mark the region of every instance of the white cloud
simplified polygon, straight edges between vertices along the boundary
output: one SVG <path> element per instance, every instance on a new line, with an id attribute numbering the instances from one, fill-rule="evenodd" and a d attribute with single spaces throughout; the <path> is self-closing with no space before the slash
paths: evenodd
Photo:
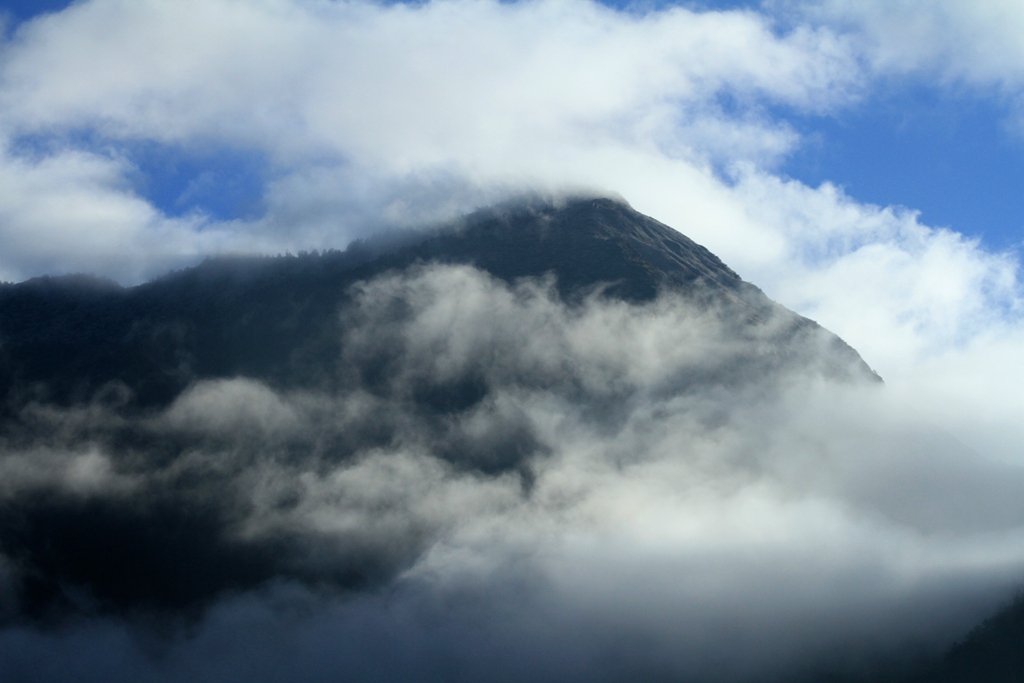
<path id="1" fill-rule="evenodd" d="M 919 71 L 931 71 L 947 81 L 983 86 L 994 85 L 1017 97 L 1024 82 L 1024 47 L 1019 39 L 1024 27 L 1024 7 L 1013 0 L 980 0 L 972 2 L 948 0 L 813 0 L 807 3 L 785 3 L 814 18 L 860 32 L 862 50 L 874 68 L 884 72 L 903 74 Z"/>
<path id="2" fill-rule="evenodd" d="M 859 76 L 848 45 L 828 30 L 801 28 L 779 36 L 766 18 L 752 13 L 696 13 L 678 8 L 642 15 L 620 13 L 583 0 L 547 0 L 514 4 L 465 0 L 410 6 L 287 0 L 189 2 L 92 0 L 26 24 L 6 46 L 0 80 L 0 130 L 10 142 L 31 134 L 69 140 L 86 131 L 116 155 L 138 140 L 193 147 L 215 144 L 263 151 L 275 169 L 265 220 L 249 225 L 190 225 L 179 235 L 199 252 L 217 247 L 207 234 L 221 228 L 260 249 L 340 245 L 366 227 L 367 216 L 395 214 L 394 206 L 422 196 L 431 215 L 447 215 L 494 196 L 494 192 L 462 191 L 458 204 L 437 200 L 437 188 L 498 188 L 503 194 L 525 186 L 605 188 L 625 193 L 665 172 L 657 186 L 675 192 L 719 185 L 706 166 L 744 159 L 770 162 L 795 144 L 793 132 L 757 111 L 765 102 L 818 111 L 842 104 L 857 89 Z M 143 213 L 117 215 L 141 239 L 126 250 L 147 255 L 161 250 L 145 240 L 158 217 L 112 176 L 95 189 L 95 203 L 114 199 Z M 44 242 L 31 251 L 11 252 L 2 265 L 9 277 L 40 273 L 43 268 L 104 268 Z M 56 220 L 41 224 L 14 219 L 6 228 L 15 240 L 68 228 Z M 96 250 L 126 252 L 104 244 L 118 236 L 95 229 Z M 111 275 L 130 280 L 150 271 L 106 266 Z M 38 205 L 62 201 L 58 186 L 32 200 Z M 722 95 L 738 105 L 724 107 Z M 80 237 L 72 244 L 90 249 Z"/>
<path id="3" fill-rule="evenodd" d="M 739 201 L 745 204 L 748 218 L 774 237 L 779 247 L 775 253 L 753 250 L 737 254 L 733 262 L 742 274 L 763 287 L 772 296 L 838 333 L 856 348 L 902 398 L 987 456 L 1023 464 L 1019 445 L 1024 434 L 1010 406 L 1021 404 L 1024 376 L 1017 370 L 1024 366 L 1024 295 L 1019 278 L 1019 261 L 1015 255 L 989 253 L 977 242 L 948 229 L 934 229 L 920 223 L 916 213 L 902 208 L 883 208 L 859 204 L 830 184 L 815 188 L 754 172 L 744 176 L 734 189 Z"/>
<path id="4" fill-rule="evenodd" d="M 154 276 L 186 259 L 195 259 L 205 251 L 225 249 L 239 242 L 221 226 L 211 226 L 200 217 L 168 218 L 130 191 L 126 178 L 133 170 L 123 159 L 72 149 L 63 149 L 43 156 L 12 155 L 9 150 L 0 153 L 0 240 L 4 246 L 0 262 L 0 280 L 18 281 L 30 275 L 89 272 L 134 282 Z"/>
<path id="5" fill-rule="evenodd" d="M 8 48 L 1 101 L 5 128 L 21 131 L 70 126 L 99 126 L 110 135 L 178 140 L 208 135 L 268 147 L 279 154 L 333 152 L 398 172 L 451 161 L 483 163 L 496 152 L 513 152 L 516 145 L 564 144 L 566 135 L 633 138 L 664 104 L 697 105 L 723 90 L 744 97 L 762 96 L 803 107 L 820 108 L 840 98 L 853 75 L 846 48 L 829 33 L 800 30 L 779 38 L 757 14 L 693 13 L 679 8 L 637 17 L 576 0 L 553 0 L 515 4 L 473 1 L 436 2 L 418 6 L 278 0 L 244 3 L 93 0 L 26 26 Z"/>

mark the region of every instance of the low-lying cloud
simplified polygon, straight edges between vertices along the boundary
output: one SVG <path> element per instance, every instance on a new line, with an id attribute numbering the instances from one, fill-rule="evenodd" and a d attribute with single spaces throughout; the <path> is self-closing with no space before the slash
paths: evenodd
<path id="1" fill-rule="evenodd" d="M 1024 571 L 1023 472 L 976 456 L 856 370 L 838 380 L 833 367 L 807 362 L 828 353 L 826 332 L 787 339 L 791 353 L 779 355 L 779 320 L 736 326 L 728 315 L 668 293 L 647 304 L 629 304 L 599 296 L 566 305 L 546 280 L 507 285 L 469 267 L 430 266 L 358 284 L 343 315 L 345 334 L 337 392 L 277 390 L 244 377 L 197 382 L 165 409 L 138 414 L 109 399 L 70 409 L 32 403 L 6 429 L 0 457 L 0 497 L 4 518 L 1 572 L 7 626 L 0 634 L 0 660 L 16 680 L 71 680 L 80 666 L 112 680 L 221 680 L 226 676 L 352 680 L 758 680 L 903 662 L 946 645 L 1008 597 Z"/>

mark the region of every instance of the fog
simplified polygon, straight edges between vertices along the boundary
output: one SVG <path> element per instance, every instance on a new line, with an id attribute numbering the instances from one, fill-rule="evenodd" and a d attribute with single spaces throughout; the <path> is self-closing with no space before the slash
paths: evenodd
<path id="1" fill-rule="evenodd" d="M 127 387 L 109 387 L 90 403 L 68 408 L 32 402 L 6 429 L 0 448 L 0 506 L 5 518 L 1 569 L 5 627 L 0 632 L 0 667 L 7 680 L 654 680 L 744 681 L 895 669 L 947 646 L 1012 596 L 1024 573 L 1024 471 L 974 454 L 871 376 L 829 364 L 829 335 L 818 328 L 792 338 L 778 317 L 738 324 L 731 313 L 666 292 L 646 305 L 625 303 L 594 292 L 573 304 L 559 300 L 552 279 L 506 284 L 468 266 L 423 266 L 358 284 L 342 316 L 345 334 L 335 393 L 276 389 L 244 377 L 197 381 L 165 409 L 131 410 Z"/>

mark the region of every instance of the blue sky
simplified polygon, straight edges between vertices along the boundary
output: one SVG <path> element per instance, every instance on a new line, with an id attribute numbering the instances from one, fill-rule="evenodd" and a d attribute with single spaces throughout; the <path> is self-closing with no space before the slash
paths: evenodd
<path id="1" fill-rule="evenodd" d="M 979 238 L 994 249 L 1016 248 L 1024 239 L 1024 139 L 1006 124 L 1011 114 L 998 98 L 986 93 L 951 93 L 914 84 L 899 84 L 872 94 L 864 104 L 832 116 L 790 119 L 806 140 L 782 165 L 782 171 L 811 185 L 830 180 L 843 186 L 850 195 L 862 201 L 885 205 L 902 205 L 921 211 L 923 221 L 931 225 L 949 227 Z"/>
<path id="2" fill-rule="evenodd" d="M 5 0 L 1 6 L 16 24 L 44 13 L 58 11 L 66 7 L 71 3 L 66 0 Z"/>

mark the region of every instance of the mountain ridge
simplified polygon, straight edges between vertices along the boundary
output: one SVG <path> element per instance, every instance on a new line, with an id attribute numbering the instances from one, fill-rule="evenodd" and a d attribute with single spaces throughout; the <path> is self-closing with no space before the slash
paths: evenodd
<path id="1" fill-rule="evenodd" d="M 285 385 L 315 381 L 313 368 L 296 369 L 289 356 L 337 352 L 328 337 L 340 335 L 335 314 L 349 299 L 352 284 L 423 263 L 471 265 L 507 283 L 554 274 L 559 296 L 571 303 L 593 293 L 634 303 L 652 302 L 663 289 L 679 292 L 698 305 L 724 307 L 744 325 L 784 318 L 790 337 L 817 335 L 826 337 L 832 373 L 878 377 L 849 345 L 814 322 L 789 311 L 746 282 L 709 251 L 678 232 L 611 199 L 573 199 L 561 204 L 524 200 L 482 210 L 428 232 L 409 234 L 383 243 L 355 242 L 344 251 L 272 257 L 219 257 L 133 287 L 121 288 L 107 280 L 80 275 L 38 278 L 21 283 L 0 285 L 0 386 L 6 386 L 5 404 L 22 403 L 11 388 L 28 395 L 43 383 L 50 399 L 66 405 L 86 399 L 106 381 L 122 381 L 132 387 L 143 405 L 165 404 L 195 377 L 255 376 Z M 784 333 L 776 346 L 785 354 Z"/>

